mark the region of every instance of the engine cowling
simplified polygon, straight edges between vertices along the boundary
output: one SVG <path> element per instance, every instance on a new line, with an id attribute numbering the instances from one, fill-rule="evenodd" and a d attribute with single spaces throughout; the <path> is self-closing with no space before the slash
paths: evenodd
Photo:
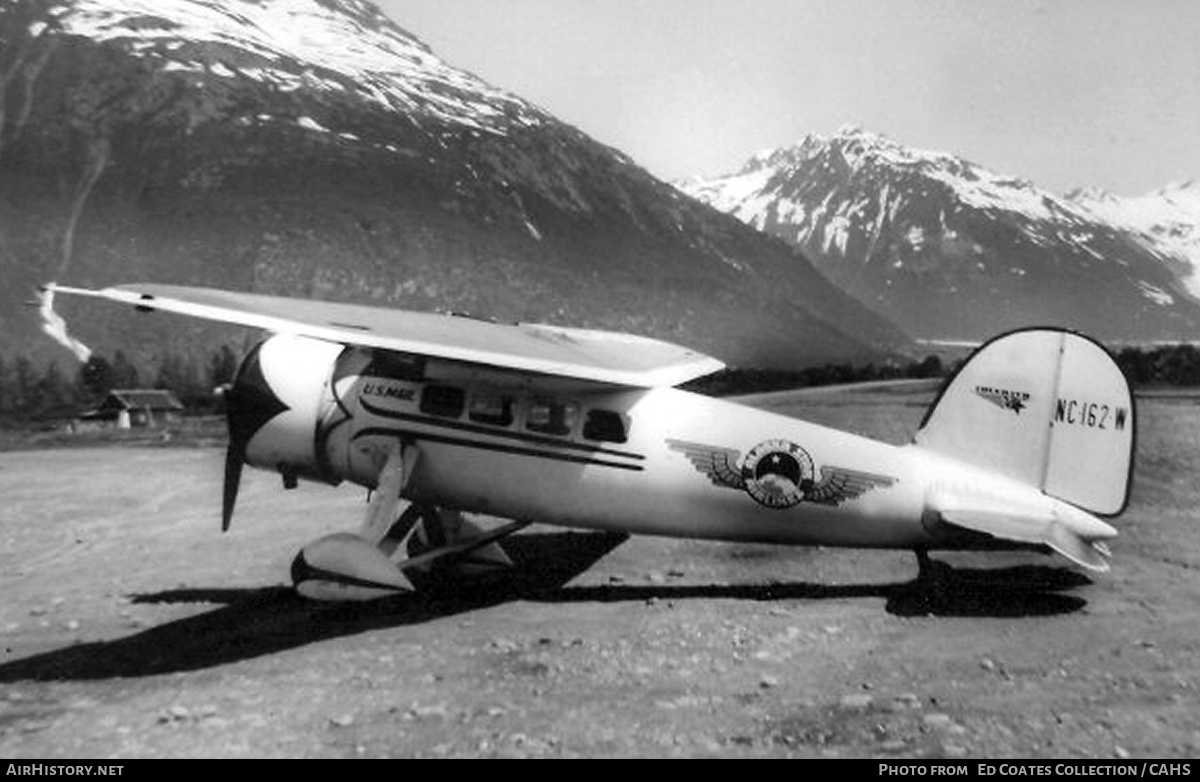
<path id="1" fill-rule="evenodd" d="M 342 345 L 294 335 L 275 335 L 261 342 L 243 360 L 228 397 L 231 446 L 240 445 L 242 459 L 253 466 L 280 472 L 288 482 L 300 477 L 337 482 L 323 467 L 317 444 L 317 431 L 333 403 L 327 390 L 337 361 L 344 349 Z"/>

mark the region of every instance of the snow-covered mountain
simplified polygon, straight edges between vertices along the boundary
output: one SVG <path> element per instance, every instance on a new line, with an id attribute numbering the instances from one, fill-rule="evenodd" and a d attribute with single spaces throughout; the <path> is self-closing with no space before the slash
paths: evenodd
<path id="1" fill-rule="evenodd" d="M 894 326 L 830 284 L 792 249 L 682 195 L 629 160 L 528 102 L 443 61 L 423 43 L 362 0 L 26 0 L 0 4 L 0 269 L 0 353 L 37 344 L 36 324 L 21 304 L 39 281 L 102 284 L 140 279 L 480 314 L 507 320 L 541 320 L 631 331 L 679 341 L 747 366 L 795 367 L 823 361 L 874 359 L 911 343 Z M 140 343 L 143 354 L 196 342 L 191 326 L 146 334 L 143 327 L 97 309 L 84 309 L 98 348 Z"/>
<path id="2" fill-rule="evenodd" d="M 450 125 L 503 136 L 511 124 L 535 126 L 553 121 L 551 117 L 525 102 L 441 61 L 424 43 L 391 22 L 375 5 L 359 0 L 262 0 L 258 2 L 227 2 L 223 0 L 76 0 L 46 4 L 63 34 L 82 36 L 99 43 L 115 43 L 131 55 L 159 65 L 163 73 L 191 75 L 194 87 L 209 87 L 211 82 L 256 82 L 271 91 L 288 92 L 304 91 L 373 103 L 384 109 L 419 115 Z M 292 120 L 307 131 L 333 133 L 311 117 L 278 117 L 268 114 L 246 115 L 243 120 L 253 125 Z M 371 144 L 354 133 L 342 132 L 343 139 Z"/>
<path id="3" fill-rule="evenodd" d="M 1126 229 L 1164 259 L 1194 296 L 1200 297 L 1200 183 L 1192 181 L 1173 184 L 1151 193 L 1135 197 L 1120 197 L 1096 188 L 1085 188 L 1068 194 L 1068 198 L 1107 220 L 1110 224 Z"/>
<path id="4" fill-rule="evenodd" d="M 1131 231 L 1136 211 L 1113 200 L 1107 213 L 1096 199 L 1059 197 L 1021 179 L 1001 175 L 950 154 L 908 148 L 879 135 L 848 127 L 831 137 L 809 136 L 793 147 L 760 153 L 735 174 L 680 183 L 681 190 L 799 248 L 839 285 L 919 337 L 942 339 L 979 339 L 1007 329 L 1036 324 L 1066 325 L 1111 340 L 1200 339 L 1200 303 L 1169 267 L 1163 239 L 1149 241 L 1156 230 L 1170 239 L 1195 239 L 1196 212 L 1189 223 L 1184 218 L 1191 202 L 1175 191 L 1176 221 L 1161 221 L 1161 208 Z"/>

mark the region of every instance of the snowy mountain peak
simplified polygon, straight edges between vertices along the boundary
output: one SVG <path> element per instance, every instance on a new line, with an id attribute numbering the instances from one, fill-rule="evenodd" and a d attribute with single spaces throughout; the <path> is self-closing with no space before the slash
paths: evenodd
<path id="1" fill-rule="evenodd" d="M 1188 207 L 1196 214 L 1200 214 L 1200 182 L 1191 179 L 1172 183 L 1156 192 L 1166 201 Z"/>
<path id="2" fill-rule="evenodd" d="M 1188 179 L 1138 197 L 1120 197 L 1095 189 L 1076 190 L 1069 197 L 1072 201 L 1108 223 L 1129 232 L 1135 240 L 1162 258 L 1174 271 L 1193 296 L 1200 298 L 1200 186 Z"/>
<path id="3" fill-rule="evenodd" d="M 273 0 L 259 3 L 242 0 L 61 0 L 52 12 L 63 32 L 120 45 L 135 56 L 156 62 L 165 71 L 193 74 L 199 79 L 249 80 L 280 91 L 306 89 L 366 98 L 391 109 L 423 112 L 441 119 L 499 134 L 509 113 L 528 125 L 544 122 L 545 116 L 529 104 L 443 62 L 425 44 L 393 23 L 373 4 L 359 0 Z"/>
<path id="4" fill-rule="evenodd" d="M 761 229 L 774 218 L 762 211 L 768 208 L 798 215 L 804 211 L 798 199 L 820 187 L 816 182 L 836 180 L 861 191 L 862 199 L 894 198 L 917 183 L 940 188 L 956 203 L 973 208 L 1016 213 L 1029 220 L 1066 219 L 1085 223 L 1091 218 L 1070 201 L 1040 188 L 1021 178 L 1000 174 L 948 153 L 905 146 L 882 135 L 848 125 L 832 137 L 810 134 L 792 146 L 758 153 L 736 174 L 678 183 L 679 188 L 737 216 Z M 879 205 L 884 211 L 893 208 L 887 204 Z"/>
<path id="5" fill-rule="evenodd" d="M 1184 261 L 1177 245 L 1170 261 L 1158 236 L 1193 242 L 1200 219 L 1200 189 L 1186 184 L 1163 191 L 1137 205 L 1094 188 L 1062 197 L 1017 177 L 1000 174 L 949 153 L 913 148 L 855 126 L 846 126 L 832 136 L 808 135 L 791 147 L 759 153 L 739 173 L 678 185 L 686 192 L 798 247 L 834 280 L 917 335 L 981 337 L 1001 328 L 1058 322 L 1073 311 L 1066 325 L 1110 334 L 1120 324 L 1093 309 L 1096 301 L 1125 299 L 1132 315 L 1131 334 L 1179 334 L 1200 324 L 1200 306 L 1187 291 L 1200 298 L 1200 280 L 1190 271 L 1200 265 Z M 1055 284 L 1071 289 L 1062 296 L 1084 296 L 1065 307 L 1056 297 Z M 944 302 L 939 308 L 928 307 L 931 295 Z M 1029 320 L 1014 320 L 1024 307 Z M 1131 212 L 1145 213 L 1132 222 Z"/>
<path id="6" fill-rule="evenodd" d="M 1106 190 L 1097 186 L 1088 186 L 1077 188 L 1067 193 L 1066 198 L 1071 201 L 1079 203 L 1103 203 L 1112 202 L 1117 200 L 1117 196 Z"/>
<path id="7" fill-rule="evenodd" d="M 1163 189 L 1164 191 L 1179 192 L 1200 193 L 1200 182 L 1194 179 L 1189 178 L 1178 182 L 1170 183 Z"/>

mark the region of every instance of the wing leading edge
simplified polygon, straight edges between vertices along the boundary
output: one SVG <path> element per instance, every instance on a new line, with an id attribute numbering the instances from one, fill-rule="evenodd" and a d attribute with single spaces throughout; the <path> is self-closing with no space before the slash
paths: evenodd
<path id="1" fill-rule="evenodd" d="M 673 386 L 720 370 L 724 362 L 672 343 L 614 332 L 565 328 L 539 324 L 500 324 L 446 315 L 244 293 L 208 288 L 151 284 L 134 284 L 98 289 L 75 288 L 50 283 L 46 290 L 115 301 L 144 310 L 157 310 L 345 344 L 430 356 L 516 371 L 564 377 L 631 387 Z"/>

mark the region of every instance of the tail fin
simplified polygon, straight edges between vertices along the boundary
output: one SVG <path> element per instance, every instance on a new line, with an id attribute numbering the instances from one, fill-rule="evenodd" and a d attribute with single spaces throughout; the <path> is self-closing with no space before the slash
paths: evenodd
<path id="1" fill-rule="evenodd" d="M 1047 494 L 1099 515 L 1116 515 L 1123 511 L 1128 501 L 1135 435 L 1135 413 L 1129 385 L 1119 368 L 1103 347 L 1084 336 L 1057 329 L 1029 329 L 1003 335 L 979 348 L 952 377 L 927 413 L 915 440 L 919 446 L 991 470 L 1036 487 Z"/>

